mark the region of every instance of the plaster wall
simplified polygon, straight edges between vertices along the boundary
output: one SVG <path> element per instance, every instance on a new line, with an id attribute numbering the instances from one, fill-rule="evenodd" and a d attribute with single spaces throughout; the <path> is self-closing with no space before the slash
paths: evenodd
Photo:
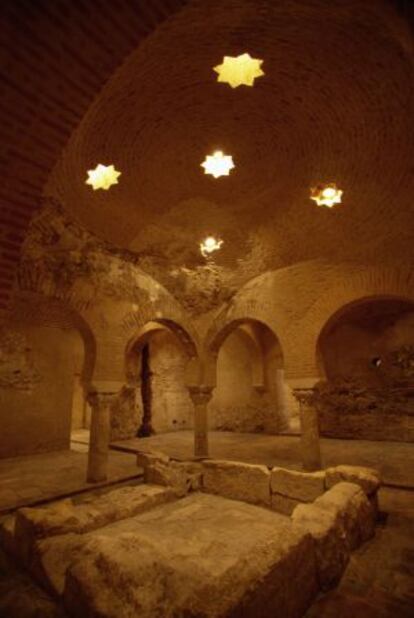
<path id="1" fill-rule="evenodd" d="M 209 424 L 211 429 L 218 430 L 244 432 L 266 432 L 273 433 L 278 431 L 283 423 L 282 419 L 285 413 L 285 404 L 281 387 L 280 375 L 278 367 L 278 361 L 274 353 L 270 352 L 266 366 L 269 378 L 266 391 L 254 384 L 251 352 L 246 340 L 246 335 L 235 329 L 226 339 L 220 349 L 217 364 L 217 384 L 209 408 Z"/>
<path id="2" fill-rule="evenodd" d="M 69 447 L 74 379 L 76 360 L 81 342 L 80 337 L 76 331 L 47 327 L 18 327 L 8 334 L 11 345 L 7 351 L 3 346 L 1 356 L 0 397 L 1 429 L 0 456 L 5 457 L 57 450 Z"/>
<path id="3" fill-rule="evenodd" d="M 171 333 L 166 330 L 161 330 L 154 333 L 149 340 L 152 395 L 152 427 L 156 433 L 167 432 L 191 428 L 193 424 L 193 406 L 185 384 L 185 371 L 188 360 L 187 356 L 181 345 Z"/>

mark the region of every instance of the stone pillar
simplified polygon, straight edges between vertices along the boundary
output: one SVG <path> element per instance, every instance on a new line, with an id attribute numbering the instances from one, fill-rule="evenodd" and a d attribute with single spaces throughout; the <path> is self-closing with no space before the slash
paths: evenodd
<path id="1" fill-rule="evenodd" d="M 294 389 L 294 395 L 299 402 L 300 406 L 301 440 L 302 461 L 304 470 L 312 471 L 321 469 L 321 459 L 319 435 L 318 414 L 314 404 L 314 389 Z"/>
<path id="2" fill-rule="evenodd" d="M 88 482 L 101 482 L 107 479 L 108 458 L 110 437 L 110 417 L 111 411 L 110 409 L 115 397 L 116 393 L 101 392 L 93 391 L 88 394 L 87 400 L 91 407 L 91 416 L 87 479 Z"/>
<path id="3" fill-rule="evenodd" d="M 201 458 L 208 457 L 209 450 L 208 447 L 208 418 L 207 407 L 212 395 L 213 388 L 206 386 L 190 386 L 188 390 L 194 406 L 194 454 L 196 458 Z"/>

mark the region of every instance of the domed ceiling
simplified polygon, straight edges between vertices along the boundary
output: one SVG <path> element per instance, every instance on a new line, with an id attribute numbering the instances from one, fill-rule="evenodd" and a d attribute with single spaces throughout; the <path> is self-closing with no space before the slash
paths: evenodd
<path id="1" fill-rule="evenodd" d="M 242 279 L 308 259 L 390 261 L 413 258 L 414 129 L 413 62 L 412 42 L 407 26 L 386 1 L 344 0 L 210 0 L 190 3 L 152 34 L 123 64 L 100 93 L 72 137 L 45 188 L 45 194 L 59 200 L 72 215 L 100 237 L 137 253 L 143 260 L 171 271 L 196 268 L 206 263 L 199 250 L 199 241 L 211 233 L 225 240 L 221 250 L 213 255 L 217 266 Z M 224 55 L 236 56 L 245 52 L 262 60 L 265 75 L 255 80 L 254 86 L 233 88 L 218 81 L 213 68 L 221 63 Z M 105 191 L 94 191 L 85 183 L 87 171 L 99 164 L 113 164 L 121 173 L 118 184 Z M 309 198 L 310 188 L 318 183 L 333 181 L 344 191 L 343 203 L 332 209 L 318 207 Z M 216 149 L 233 156 L 235 167 L 228 177 L 212 178 L 199 165 Z"/>

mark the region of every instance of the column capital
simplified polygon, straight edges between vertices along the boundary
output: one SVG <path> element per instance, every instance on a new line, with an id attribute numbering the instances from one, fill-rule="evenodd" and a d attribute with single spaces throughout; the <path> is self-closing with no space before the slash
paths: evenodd
<path id="1" fill-rule="evenodd" d="M 114 392 L 101 391 L 95 390 L 90 390 L 87 395 L 87 401 L 92 408 L 99 408 L 111 406 L 115 399 L 118 393 Z"/>
<path id="2" fill-rule="evenodd" d="M 213 390 L 213 386 L 208 386 L 202 385 L 200 386 L 187 386 L 188 390 L 193 403 L 195 405 L 207 404 L 210 400 L 212 396 Z"/>
<path id="3" fill-rule="evenodd" d="M 315 401 L 315 388 L 296 388 L 292 390 L 294 396 L 300 404 L 313 405 Z"/>

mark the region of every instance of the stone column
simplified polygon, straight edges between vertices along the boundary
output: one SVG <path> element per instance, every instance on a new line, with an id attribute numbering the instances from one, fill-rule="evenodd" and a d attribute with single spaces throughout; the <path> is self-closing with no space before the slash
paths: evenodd
<path id="1" fill-rule="evenodd" d="M 208 418 L 207 407 L 212 395 L 213 388 L 206 386 L 190 386 L 188 390 L 194 406 L 194 454 L 196 458 L 201 458 L 208 457 L 209 450 L 208 447 Z"/>
<path id="2" fill-rule="evenodd" d="M 93 391 L 88 394 L 87 400 L 91 407 L 91 416 L 87 479 L 88 482 L 101 482 L 107 480 L 108 455 L 109 451 L 110 431 L 110 409 L 115 397 L 115 393 L 101 392 Z"/>
<path id="3" fill-rule="evenodd" d="M 314 404 L 314 389 L 294 389 L 294 395 L 299 402 L 300 406 L 301 440 L 302 461 L 304 470 L 312 471 L 321 469 L 321 459 L 319 435 L 318 414 Z"/>

